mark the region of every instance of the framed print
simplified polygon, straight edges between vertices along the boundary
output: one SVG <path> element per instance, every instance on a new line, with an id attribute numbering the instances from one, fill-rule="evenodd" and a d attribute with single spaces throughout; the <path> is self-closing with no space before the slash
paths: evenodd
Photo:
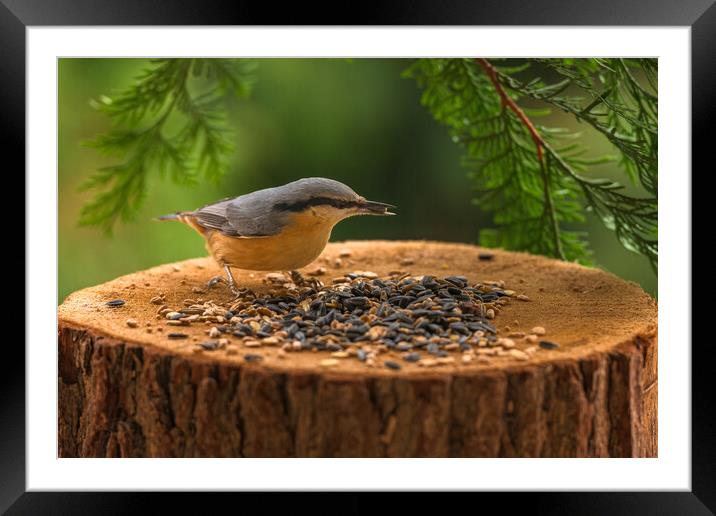
<path id="1" fill-rule="evenodd" d="M 73 2 L 5 2 L 1 8 L 6 140 L 26 168 L 26 354 L 9 349 L 4 402 L 2 508 L 19 514 L 66 506 L 121 511 L 128 493 L 101 498 L 63 491 L 531 491 L 520 499 L 549 513 L 570 506 L 581 513 L 674 511 L 706 515 L 712 509 L 713 447 L 709 442 L 710 388 L 691 388 L 706 377 L 707 351 L 691 341 L 691 162 L 698 162 L 711 129 L 715 8 L 708 1 L 676 7 L 629 3 L 494 7 L 461 5 L 439 12 L 427 6 L 374 17 L 358 11 L 353 26 L 281 26 L 262 15 L 233 17 L 224 6 L 187 4 L 171 13 L 136 3 L 96 3 L 90 11 Z"/>

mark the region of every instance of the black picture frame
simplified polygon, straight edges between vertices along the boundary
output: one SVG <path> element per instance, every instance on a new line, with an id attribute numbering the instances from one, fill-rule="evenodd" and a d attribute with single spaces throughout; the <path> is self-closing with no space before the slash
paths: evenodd
<path id="1" fill-rule="evenodd" d="M 693 0 L 686 2 L 634 0 L 545 0 L 538 2 L 525 2 L 521 0 L 464 0 L 375 3 L 361 2 L 343 15 L 326 6 L 286 3 L 279 8 L 261 3 L 247 4 L 234 1 L 182 0 L 149 2 L 138 0 L 0 0 L 0 128 L 6 164 L 12 156 L 17 171 L 25 168 L 25 31 L 28 26 L 95 25 L 279 25 L 287 24 L 374 25 L 424 25 L 691 26 L 692 64 L 692 160 L 694 171 L 700 166 L 706 172 L 714 169 L 707 146 L 715 141 L 716 109 L 716 5 L 713 0 Z M 524 503 L 533 514 L 712 514 L 716 509 L 716 441 L 712 425 L 715 408 L 711 401 L 709 342 L 692 346 L 693 395 L 692 404 L 692 492 L 480 494 L 499 503 L 502 513 Z M 4 358 L 5 368 L 0 380 L 0 511 L 10 514 L 87 513 L 118 514 L 137 511 L 160 496 L 146 493 L 25 493 L 25 356 L 23 348 L 5 341 Z M 376 503 L 352 493 L 348 501 L 356 514 L 372 509 Z M 169 505 L 168 496 L 162 496 L 163 510 L 174 504 L 184 506 L 184 513 L 191 508 L 185 497 L 174 494 Z M 262 504 L 276 504 L 272 497 L 260 494 Z M 412 499 L 426 509 L 430 507 L 421 496 Z M 242 505 L 258 501 L 243 494 Z M 664 171 L 686 175 L 689 171 Z M 227 494 L 214 502 L 223 503 Z"/>

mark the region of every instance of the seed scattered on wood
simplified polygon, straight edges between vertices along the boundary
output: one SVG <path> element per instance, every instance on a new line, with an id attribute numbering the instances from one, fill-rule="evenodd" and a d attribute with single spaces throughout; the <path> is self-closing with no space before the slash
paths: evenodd
<path id="1" fill-rule="evenodd" d="M 385 366 L 391 369 L 395 370 L 399 370 L 403 367 L 402 366 L 396 362 L 390 360 L 386 360 L 384 363 Z"/>
<path id="2" fill-rule="evenodd" d="M 546 334 L 546 332 L 545 328 L 540 326 L 536 326 L 531 329 L 531 333 L 536 335 L 541 336 Z"/>
<path id="3" fill-rule="evenodd" d="M 347 248 L 340 250 L 339 255 L 339 257 L 344 258 L 352 256 L 352 250 Z"/>
<path id="4" fill-rule="evenodd" d="M 125 301 L 121 299 L 117 299 L 106 302 L 106 306 L 113 307 L 119 307 L 124 305 Z"/>
<path id="5" fill-rule="evenodd" d="M 484 252 L 478 254 L 478 259 L 482 261 L 489 261 L 494 259 L 495 255 L 491 253 L 484 253 Z"/>
<path id="6" fill-rule="evenodd" d="M 407 354 L 403 356 L 403 359 L 408 362 L 418 362 L 421 358 L 420 354 L 416 352 L 412 352 Z"/>
<path id="7" fill-rule="evenodd" d="M 527 295 L 521 294 L 520 294 L 516 296 L 517 299 L 523 301 L 530 301 L 530 299 Z"/>
<path id="8" fill-rule="evenodd" d="M 544 349 L 549 349 L 547 350 L 555 349 L 559 347 L 559 345 L 553 342 L 545 340 L 541 340 L 540 342 L 539 340 L 539 346 Z"/>
<path id="9" fill-rule="evenodd" d="M 325 359 L 320 361 L 320 365 L 323 367 L 333 367 L 338 365 L 339 361 L 336 359 Z"/>
<path id="10" fill-rule="evenodd" d="M 411 258 L 405 258 L 401 260 L 400 264 L 404 266 L 406 266 L 413 265 L 415 262 L 415 260 Z"/>
<path id="11" fill-rule="evenodd" d="M 269 273 L 265 275 L 265 279 L 270 282 L 277 283 L 285 283 L 287 279 L 285 275 L 281 273 Z"/>
<path id="12" fill-rule="evenodd" d="M 506 349 L 510 349 L 515 347 L 516 346 L 515 341 L 509 338 L 500 338 L 496 343 Z"/>
<path id="13" fill-rule="evenodd" d="M 511 349 L 509 352 L 510 355 L 520 360 L 527 360 L 530 358 L 528 354 L 518 349 Z"/>
<path id="14" fill-rule="evenodd" d="M 189 337 L 189 335 L 182 333 L 177 332 L 167 333 L 167 337 L 171 339 L 185 339 Z"/>
<path id="15" fill-rule="evenodd" d="M 243 359 L 247 362 L 257 362 L 263 360 L 263 358 L 261 355 L 253 354 L 245 354 Z"/>
<path id="16" fill-rule="evenodd" d="M 426 368 L 455 363 L 458 358 L 465 363 L 473 360 L 473 356 L 510 357 L 508 350 L 516 348 L 513 340 L 498 337 L 499 332 L 492 322 L 514 291 L 507 291 L 503 281 L 491 281 L 471 284 L 466 276 L 447 276 L 442 278 L 429 275 L 413 276 L 403 271 L 394 271 L 386 277 L 379 277 L 374 271 L 353 270 L 334 280 L 335 285 L 327 286 L 315 279 L 303 281 L 294 275 L 290 279 L 280 272 L 264 275 L 265 282 L 270 284 L 270 290 L 262 295 L 245 288 L 231 302 L 221 303 L 199 299 L 184 299 L 179 309 L 162 304 L 156 313 L 170 325 L 188 326 L 202 322 L 208 326 L 206 334 L 222 348 L 235 355 L 237 347 L 266 347 L 263 356 L 270 355 L 270 346 L 278 346 L 287 359 L 296 352 L 306 352 L 332 354 L 325 360 L 356 359 L 367 367 L 412 362 Z M 230 347 L 228 336 L 239 339 Z M 196 347 L 210 352 L 197 342 Z M 157 296 L 164 302 L 164 293 Z"/>
<path id="17" fill-rule="evenodd" d="M 138 326 L 138 322 L 136 319 L 130 318 L 126 320 L 126 325 L 131 328 L 135 328 Z"/>
<path id="18" fill-rule="evenodd" d="M 199 344 L 199 346 L 203 349 L 207 351 L 214 351 L 218 349 L 219 347 L 219 343 L 215 341 L 209 341 Z"/>
<path id="19" fill-rule="evenodd" d="M 418 365 L 426 367 L 433 367 L 438 365 L 438 361 L 435 359 L 424 359 L 419 362 Z"/>

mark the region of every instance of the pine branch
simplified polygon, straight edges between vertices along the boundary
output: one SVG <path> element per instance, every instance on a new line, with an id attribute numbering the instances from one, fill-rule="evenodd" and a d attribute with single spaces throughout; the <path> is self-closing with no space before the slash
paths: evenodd
<path id="1" fill-rule="evenodd" d="M 229 92 L 240 97 L 250 92 L 252 64 L 244 60 L 218 59 L 158 59 L 138 77 L 134 84 L 114 96 L 102 96 L 91 104 L 110 118 L 112 125 L 110 129 L 86 144 L 103 154 L 123 159 L 119 164 L 100 169 L 79 187 L 81 191 L 95 191 L 94 197 L 81 208 L 79 225 L 97 226 L 109 235 L 118 220 L 128 221 L 135 217 L 146 196 L 147 178 L 155 172 L 161 177 L 169 176 L 174 183 L 184 185 L 195 184 L 199 176 L 217 182 L 226 171 L 233 146 L 229 136 L 223 103 Z"/>
<path id="2" fill-rule="evenodd" d="M 476 186 L 476 204 L 492 213 L 497 229 L 480 231 L 480 242 L 486 245 L 522 250 L 588 263 L 590 256 L 584 233 L 566 230 L 567 226 L 584 221 L 583 206 L 595 212 L 626 248 L 646 255 L 655 268 L 657 262 L 656 217 L 656 127 L 656 96 L 635 78 L 630 69 L 639 65 L 651 89 L 656 85 L 656 66 L 653 60 L 632 61 L 593 59 L 567 59 L 537 60 L 558 72 L 564 78 L 549 85 L 536 76 L 526 83 L 514 78 L 529 69 L 530 61 L 518 66 L 499 66 L 484 58 L 471 59 L 419 60 L 405 72 L 424 88 L 422 100 L 438 121 L 448 126 L 454 141 L 464 146 L 467 153 L 465 163 Z M 601 179 L 591 179 L 581 175 L 589 166 L 609 161 L 609 156 L 585 158 L 587 149 L 577 142 L 580 135 L 562 129 L 535 125 L 530 117 L 548 113 L 521 107 L 518 103 L 524 96 L 568 112 L 606 137 L 622 154 L 622 165 L 629 176 L 638 176 L 652 199 L 627 196 L 617 182 Z M 564 94 L 576 86 L 589 95 L 586 106 L 584 99 Z"/>

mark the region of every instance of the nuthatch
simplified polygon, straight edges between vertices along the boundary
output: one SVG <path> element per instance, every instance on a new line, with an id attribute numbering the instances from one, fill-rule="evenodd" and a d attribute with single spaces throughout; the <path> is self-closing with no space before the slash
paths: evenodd
<path id="1" fill-rule="evenodd" d="M 294 271 L 311 263 L 320 255 L 328 241 L 333 227 L 343 219 L 356 215 L 395 215 L 388 210 L 395 206 L 367 200 L 342 183 L 327 178 L 304 178 L 279 187 L 263 189 L 231 199 L 226 199 L 203 207 L 195 211 L 185 211 L 159 217 L 159 220 L 177 220 L 194 228 L 206 241 L 206 247 L 210 254 L 225 271 L 229 288 L 237 295 L 238 289 L 231 272 L 232 267 L 248 270 L 265 271 Z"/>

